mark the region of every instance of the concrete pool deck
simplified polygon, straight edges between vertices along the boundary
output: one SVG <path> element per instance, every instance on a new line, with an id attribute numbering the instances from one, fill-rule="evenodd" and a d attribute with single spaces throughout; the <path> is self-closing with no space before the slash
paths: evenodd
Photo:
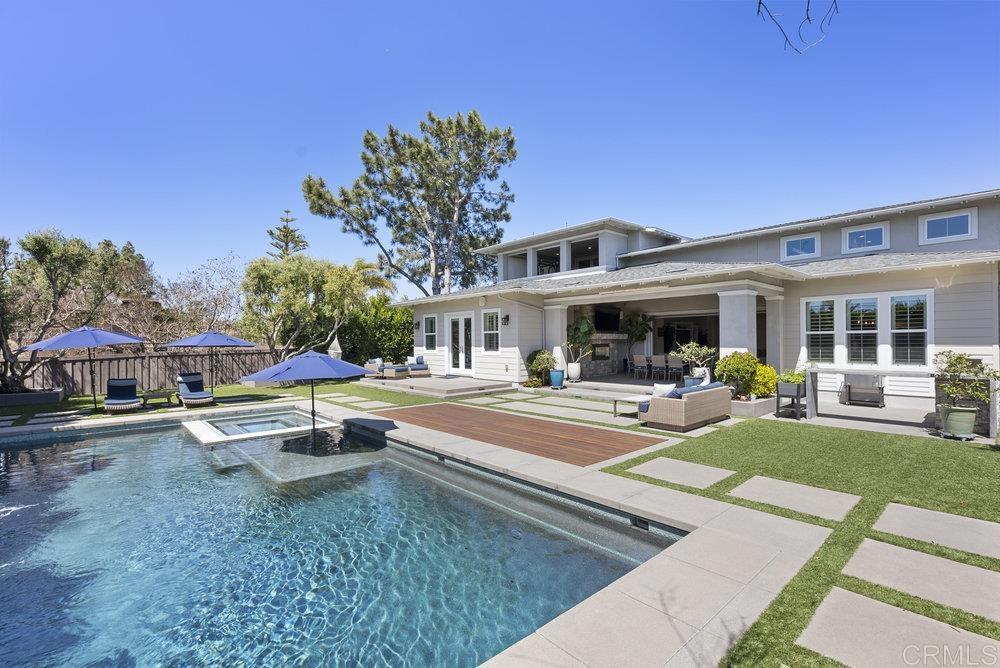
<path id="1" fill-rule="evenodd" d="M 670 666 L 716 665 L 829 536 L 830 529 L 619 476 L 490 443 L 486 443 L 393 419 L 388 413 L 377 415 L 330 404 L 317 405 L 318 416 L 344 423 L 347 428 L 385 439 L 393 447 L 413 448 L 436 456 L 447 466 L 469 465 L 628 517 L 640 525 L 647 522 L 690 532 L 676 543 L 486 662 L 489 666 L 560 665 Z M 195 409 L 178 415 L 160 414 L 94 419 L 67 425 L 29 426 L 6 430 L 5 436 L 21 436 L 26 443 L 73 431 L 179 423 L 200 413 Z M 218 416 L 275 409 L 273 402 L 222 409 L 205 409 L 202 414 Z M 300 400 L 290 404 L 308 410 L 309 402 Z"/>

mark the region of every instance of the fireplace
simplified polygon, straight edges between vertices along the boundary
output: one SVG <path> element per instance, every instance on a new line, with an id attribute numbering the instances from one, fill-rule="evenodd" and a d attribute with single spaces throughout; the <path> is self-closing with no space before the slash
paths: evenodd
<path id="1" fill-rule="evenodd" d="M 613 375 L 617 373 L 621 366 L 621 358 L 627 354 L 627 335 L 620 333 L 598 332 L 593 335 L 591 343 L 593 348 L 591 355 L 583 359 L 581 365 L 583 379 Z"/>
<path id="2" fill-rule="evenodd" d="M 607 361 L 611 359 L 611 345 L 608 343 L 594 343 L 593 348 L 592 357 L 593 361 Z"/>

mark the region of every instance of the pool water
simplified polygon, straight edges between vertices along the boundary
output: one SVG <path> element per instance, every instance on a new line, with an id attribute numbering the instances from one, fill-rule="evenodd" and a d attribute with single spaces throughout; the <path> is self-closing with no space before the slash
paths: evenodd
<path id="1" fill-rule="evenodd" d="M 226 436 L 230 436 L 263 432 L 307 426 L 311 424 L 311 418 L 307 415 L 296 412 L 286 412 L 280 414 L 260 416 L 246 416 L 211 420 L 207 422 Z"/>
<path id="2" fill-rule="evenodd" d="M 0 453 L 0 666 L 218 665 L 473 666 L 493 655 L 638 565 L 635 556 L 614 553 L 490 503 L 391 458 L 315 482 L 282 487 L 269 484 L 249 467 L 213 468 L 207 451 L 182 429 L 172 428 Z"/>

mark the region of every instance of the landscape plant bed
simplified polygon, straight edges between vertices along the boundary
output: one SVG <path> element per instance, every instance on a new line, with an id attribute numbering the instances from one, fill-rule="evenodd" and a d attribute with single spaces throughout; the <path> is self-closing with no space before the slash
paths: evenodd
<path id="1" fill-rule="evenodd" d="M 739 417 L 761 417 L 775 412 L 776 408 L 776 397 L 769 397 L 750 400 L 732 400 L 731 415 Z"/>
<path id="2" fill-rule="evenodd" d="M 40 390 L 33 390 L 25 392 L 9 393 L 0 394 L 0 407 L 21 406 L 34 406 L 59 403 L 64 399 L 64 388 L 57 388 L 56 389 Z"/>

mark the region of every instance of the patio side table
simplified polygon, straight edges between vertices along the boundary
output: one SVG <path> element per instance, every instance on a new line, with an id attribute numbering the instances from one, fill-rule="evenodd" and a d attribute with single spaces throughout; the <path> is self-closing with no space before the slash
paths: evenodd
<path id="1" fill-rule="evenodd" d="M 652 395 L 632 395 L 627 397 L 615 398 L 613 401 L 613 417 L 618 417 L 617 405 L 619 402 L 636 404 L 637 405 L 650 399 Z"/>

